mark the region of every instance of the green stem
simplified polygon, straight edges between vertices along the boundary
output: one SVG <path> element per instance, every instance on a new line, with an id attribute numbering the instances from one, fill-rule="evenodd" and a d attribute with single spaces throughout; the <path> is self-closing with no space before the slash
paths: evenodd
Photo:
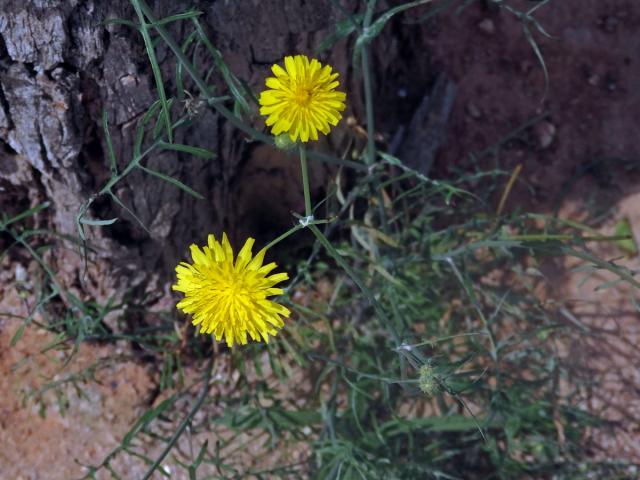
<path id="1" fill-rule="evenodd" d="M 375 136 L 374 113 L 371 74 L 369 60 L 369 49 L 366 42 L 362 47 L 362 65 L 364 88 L 366 114 L 367 128 L 367 152 L 365 158 L 367 165 L 372 165 L 375 161 L 375 155 L 376 151 L 375 144 Z M 363 22 L 363 29 L 368 29 L 372 21 L 376 0 L 370 0 L 367 5 Z"/>
<path id="2" fill-rule="evenodd" d="M 300 224 L 298 224 L 284 233 L 279 236 L 266 245 L 265 249 L 268 250 L 291 235 L 305 227 Z"/>
<path id="3" fill-rule="evenodd" d="M 306 150 L 304 146 L 300 145 L 299 149 L 300 157 L 302 178 L 304 198 L 305 208 L 305 215 L 308 217 L 312 217 L 313 215 L 311 203 L 308 170 Z"/>
<path id="4" fill-rule="evenodd" d="M 370 65 L 369 47 L 366 42 L 362 47 L 361 58 L 364 89 L 367 130 L 367 147 L 365 155 L 365 162 L 369 168 L 374 164 L 376 159 L 374 107 L 373 100 L 372 75 Z M 379 215 L 383 231 L 388 232 L 386 214 L 382 192 L 377 177 L 375 177 L 371 186 L 371 193 L 377 197 Z M 373 17 L 376 1 L 373 0 L 368 3 L 363 22 L 363 28 L 368 29 Z"/>
<path id="5" fill-rule="evenodd" d="M 367 148 L 365 158 L 366 165 L 371 165 L 374 163 L 376 154 L 375 139 L 374 109 L 373 104 L 371 75 L 369 61 L 369 50 L 367 45 L 362 47 L 362 65 L 365 101 L 367 130 Z"/>
<path id="6" fill-rule="evenodd" d="M 22 236 L 16 234 L 13 230 L 9 230 L 8 233 L 29 252 L 34 259 L 48 275 L 57 292 L 56 292 L 67 306 L 71 306 L 72 304 L 66 292 L 58 281 L 56 275 L 40 255 L 32 248 L 28 242 L 26 242 Z"/>
<path id="7" fill-rule="evenodd" d="M 453 260 L 449 256 L 446 260 L 452 269 L 455 275 L 471 301 L 479 316 L 483 325 L 484 331 L 488 336 L 490 344 L 490 355 L 496 364 L 498 360 L 498 350 L 496 341 L 488 321 L 483 312 L 480 304 L 476 296 L 472 285 L 468 284 Z"/>
<path id="8" fill-rule="evenodd" d="M 373 306 L 379 320 L 382 324 L 391 334 L 397 347 L 401 344 L 401 339 L 395 327 L 386 315 L 382 307 L 369 289 L 333 246 L 323 233 L 314 224 L 310 224 L 308 227 L 327 251 L 335 260 L 338 264 L 348 275 L 367 298 Z"/>
<path id="9" fill-rule="evenodd" d="M 557 241 L 587 241 L 604 242 L 628 240 L 633 239 L 633 236 L 629 235 L 625 235 L 607 236 L 603 235 L 583 236 L 568 234 L 527 234 L 525 235 L 512 235 L 508 237 L 503 237 L 499 239 L 509 241 L 511 240 L 520 241 L 543 242 L 556 240 Z"/>
<path id="10" fill-rule="evenodd" d="M 363 27 L 367 29 L 370 25 L 372 21 L 375 8 L 377 1 L 378 0 L 368 0 L 364 18 L 363 21 Z"/>
<path id="11" fill-rule="evenodd" d="M 344 270 L 373 305 L 377 315 L 382 324 L 387 328 L 393 337 L 396 345 L 400 345 L 401 341 L 396 329 L 392 322 L 388 319 L 383 309 L 367 286 L 361 280 L 356 273 L 348 264 L 332 245 L 326 237 L 317 227 L 312 221 L 307 226 L 314 234 L 318 240 L 325 248 L 328 252 Z M 306 151 L 303 145 L 299 147 L 301 167 L 303 188 L 305 204 L 305 216 L 312 217 L 312 213 Z"/>

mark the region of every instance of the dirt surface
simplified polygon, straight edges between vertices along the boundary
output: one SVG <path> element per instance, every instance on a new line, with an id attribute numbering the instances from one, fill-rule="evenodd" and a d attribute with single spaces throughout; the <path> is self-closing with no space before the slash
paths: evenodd
<path id="1" fill-rule="evenodd" d="M 448 138 L 441 148 L 436 165 L 438 173 L 450 172 L 452 166 L 465 168 L 498 168 L 510 174 L 520 164 L 523 170 L 507 204 L 507 210 L 546 213 L 596 226 L 602 233 L 613 234 L 616 223 L 627 218 L 637 241 L 640 237 L 640 154 L 634 128 L 640 119 L 640 62 L 636 53 L 640 50 L 640 3 L 622 0 L 552 1 L 533 14 L 552 38 L 547 38 L 529 24 L 540 49 L 550 76 L 546 93 L 544 72 L 518 20 L 508 11 L 484 8 L 477 2 L 458 15 L 441 15 L 422 27 L 433 56 L 432 61 L 457 83 L 457 94 L 449 123 Z M 602 288 L 613 276 L 601 271 L 586 279 L 584 273 L 570 271 L 582 261 L 568 259 L 549 261 L 545 266 L 547 296 L 562 301 L 573 314 L 567 322 L 578 322 L 588 335 L 572 345 L 565 345 L 567 363 L 572 364 L 581 380 L 601 380 L 603 385 L 585 391 L 585 406 L 612 422 L 616 430 L 592 431 L 594 456 L 640 462 L 640 351 L 640 316 L 631 299 L 639 294 L 626 288 Z M 600 258 L 612 259 L 636 272 L 640 267 L 637 256 L 630 258 L 613 245 L 589 245 Z M 524 11 L 532 6 L 531 1 L 517 3 Z M 496 204 L 502 189 L 495 194 Z"/>
<path id="2" fill-rule="evenodd" d="M 576 258 L 564 258 L 547 262 L 543 271 L 548 287 L 549 296 L 560 301 L 560 312 L 563 317 L 562 321 L 577 327 L 581 333 L 572 343 L 562 345 L 565 363 L 571 366 L 573 373 L 571 380 L 581 382 L 587 386 L 582 393 L 584 399 L 583 408 L 610 422 L 609 427 L 592 431 L 586 441 L 592 445 L 594 456 L 600 459 L 615 458 L 640 463 L 640 351 L 640 317 L 637 300 L 639 296 L 638 290 L 625 283 L 616 282 L 617 277 L 603 269 L 591 273 L 578 269 L 586 263 Z M 640 238 L 640 193 L 627 193 L 617 205 L 616 210 L 600 229 L 603 234 L 615 235 L 615 225 L 624 219 L 632 226 L 634 238 Z M 637 257 L 630 257 L 613 244 L 590 244 L 592 251 L 601 258 L 614 261 L 618 265 L 627 267 L 630 271 L 638 271 L 640 263 Z M 568 218 L 579 219 L 585 216 L 579 204 L 566 203 L 559 214 Z"/>
<path id="3" fill-rule="evenodd" d="M 637 56 L 640 46 L 640 5 L 630 0 L 572 0 L 550 2 L 533 14 L 552 38 L 547 38 L 529 24 L 544 59 L 549 76 L 548 91 L 545 97 L 544 72 L 517 18 L 507 11 L 482 8 L 479 1 L 467 8 L 459 16 L 443 14 L 422 27 L 437 69 L 446 72 L 456 83 L 458 92 L 449 125 L 449 134 L 438 159 L 439 166 L 474 164 L 467 157 L 474 151 L 485 166 L 495 166 L 511 172 L 519 164 L 523 164 L 523 175 L 533 186 L 533 195 L 528 197 L 530 206 L 539 210 L 553 209 L 566 181 L 587 170 L 597 183 L 605 183 L 621 160 L 639 160 L 638 143 L 629 128 L 637 124 L 640 113 L 640 62 Z M 520 132 L 496 155 L 485 150 L 536 116 L 547 114 L 532 127 Z M 531 2 L 512 2 L 525 10 L 532 7 Z M 599 158 L 604 165 L 592 165 Z M 585 192 L 576 192 L 581 199 Z"/>
<path id="4" fill-rule="evenodd" d="M 82 465 L 98 465 L 118 444 L 134 422 L 146 409 L 154 383 L 145 366 L 133 361 L 111 361 L 124 354 L 128 348 L 83 344 L 69 365 L 63 366 L 69 352 L 58 349 L 43 351 L 55 341 L 55 336 L 31 325 L 13 348 L 9 346 L 21 322 L 6 315 L 10 314 L 23 316 L 28 315 L 14 288 L 0 290 L 0 303 L 3 315 L 0 319 L 0 389 L 3 393 L 0 404 L 0 479 L 38 479 L 65 480 L 82 476 L 88 472 Z M 115 464 L 118 470 L 128 472 L 134 479 L 144 471 L 144 465 L 123 458 Z M 93 367 L 96 382 L 86 377 L 78 377 Z M 69 380 L 77 376 L 78 391 Z"/>
<path id="5" fill-rule="evenodd" d="M 524 166 L 507 208 L 551 213 L 596 224 L 602 232 L 610 232 L 617 220 L 626 217 L 640 240 L 640 214 L 637 134 L 630 126 L 637 126 L 640 115 L 640 61 L 637 56 L 640 49 L 640 4 L 631 0 L 553 0 L 534 14 L 552 38 L 547 38 L 529 24 L 542 52 L 549 75 L 549 87 L 546 96 L 544 72 L 518 20 L 509 12 L 482 7 L 484 2 L 476 2 L 457 15 L 446 11 L 423 25 L 403 25 L 425 41 L 434 71 L 446 73 L 457 90 L 442 145 L 431 173 L 443 176 L 453 165 L 460 168 L 493 167 L 510 172 L 520 165 Z M 8 346 L 20 322 L 0 316 L 0 427 L 0 478 L 23 479 L 68 479 L 87 473 L 79 463 L 97 464 L 115 447 L 147 405 L 155 383 L 146 366 L 132 361 L 98 369 L 95 374 L 101 383 L 81 382 L 88 399 L 78 395 L 72 387 L 63 389 L 70 397 L 67 410 L 61 409 L 54 388 L 40 397 L 36 393 L 51 381 L 62 380 L 109 356 L 127 353 L 117 346 L 84 345 L 72 363 L 62 370 L 63 354 L 54 350 L 40 353 L 53 337 L 30 327 L 14 348 Z M 637 346 L 640 339 L 639 316 L 630 300 L 631 292 L 613 289 L 595 290 L 610 278 L 600 273 L 582 283 L 583 275 L 569 272 L 576 262 L 560 259 L 544 267 L 550 290 L 579 315 L 575 319 L 594 334 L 579 344 L 567 346 L 567 358 L 582 367 L 583 375 L 597 375 L 605 379 L 604 387 L 585 393 L 586 405 L 618 424 L 617 432 L 593 431 L 594 452 L 605 457 L 612 452 L 628 460 L 640 461 L 640 377 L 634 365 L 640 364 Z M 0 300 L 1 312 L 24 316 L 26 311 L 13 286 L 13 271 L 4 276 Z M 248 198 L 244 201 L 252 207 L 275 191 L 295 183 L 293 178 L 279 178 L 266 185 L 259 198 Z M 134 479 L 144 470 L 144 464 L 124 458 L 118 468 Z M 604 258 L 620 257 L 620 250 L 597 247 Z M 637 257 L 619 261 L 638 271 Z M 497 150 L 486 150 L 515 131 Z M 382 131 L 390 141 L 396 130 Z M 522 9 L 532 8 L 532 2 L 521 1 Z M 300 202 L 299 194 L 293 194 L 292 205 Z M 536 116 L 530 127 L 517 130 Z M 407 92 L 397 91 L 399 102 Z M 467 155 L 476 152 L 475 161 Z"/>

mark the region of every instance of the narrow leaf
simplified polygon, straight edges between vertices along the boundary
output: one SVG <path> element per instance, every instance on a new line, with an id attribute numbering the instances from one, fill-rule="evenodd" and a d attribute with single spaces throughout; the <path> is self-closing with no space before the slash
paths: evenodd
<path id="1" fill-rule="evenodd" d="M 178 180 L 174 178 L 159 172 L 143 166 L 139 167 L 146 172 L 163 180 L 181 189 L 187 193 L 201 200 L 205 198 L 199 193 L 184 184 Z"/>
<path id="2" fill-rule="evenodd" d="M 112 141 L 108 126 L 108 114 L 106 109 L 103 109 L 102 120 L 102 124 L 105 137 L 105 141 L 107 145 L 107 153 L 110 163 L 111 171 L 113 175 L 117 175 L 118 172 L 117 167 L 117 163 Z"/>
<path id="3" fill-rule="evenodd" d="M 115 223 L 118 219 L 117 217 L 115 218 L 103 220 L 97 219 L 80 218 L 79 222 L 86 225 L 95 226 L 100 226 L 111 225 Z"/>
<path id="4" fill-rule="evenodd" d="M 138 0 L 132 0 L 133 5 L 140 22 L 140 29 L 151 65 L 162 108 L 162 114 L 168 139 L 171 143 L 173 140 L 173 135 L 170 114 L 170 110 L 166 95 L 160 68 L 156 56 L 152 40 L 148 29 L 149 25 L 146 21 L 139 4 Z"/>
<path id="5" fill-rule="evenodd" d="M 171 144 L 164 142 L 159 143 L 159 148 L 164 149 L 182 152 L 207 159 L 212 159 L 216 157 L 216 154 L 208 149 L 181 144 Z"/>

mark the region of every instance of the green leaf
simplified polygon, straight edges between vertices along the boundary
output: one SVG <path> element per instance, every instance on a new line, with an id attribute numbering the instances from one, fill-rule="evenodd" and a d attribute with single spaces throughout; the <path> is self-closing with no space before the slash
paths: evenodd
<path id="1" fill-rule="evenodd" d="M 150 235 L 151 235 L 151 233 L 139 217 L 120 200 L 113 192 L 109 191 L 108 192 L 109 194 L 114 201 L 122 208 L 133 217 L 144 230 Z"/>
<path id="2" fill-rule="evenodd" d="M 206 438 L 195 460 L 192 465 L 188 467 L 189 475 L 189 480 L 197 480 L 196 472 L 203 460 L 208 447 L 208 441 Z"/>
<path id="3" fill-rule="evenodd" d="M 152 104 L 142 118 L 136 129 L 136 133 L 134 141 L 133 152 L 135 161 L 139 161 L 142 156 L 142 145 L 144 138 L 145 132 L 145 128 L 147 124 L 156 113 L 162 104 L 159 99 Z"/>
<path id="4" fill-rule="evenodd" d="M 540 103 L 543 103 L 548 93 L 550 83 L 549 74 L 543 55 L 536 41 L 527 24 L 523 23 L 522 25 L 525 37 L 529 43 L 542 68 L 545 82 L 545 86 L 542 99 Z"/>
<path id="5" fill-rule="evenodd" d="M 176 64 L 176 80 L 177 96 L 179 101 L 182 102 L 184 99 L 184 93 L 185 89 L 183 76 L 184 70 L 183 63 L 179 61 Z M 182 44 L 181 49 L 183 53 L 186 53 L 190 45 L 196 40 L 197 32 L 196 31 L 190 33 Z M 158 134 L 154 134 L 154 138 L 158 136 Z"/>
<path id="6" fill-rule="evenodd" d="M 127 449 L 134 437 L 147 425 L 171 406 L 172 406 L 175 400 L 175 396 L 173 396 L 160 403 L 157 407 L 153 407 L 148 410 L 138 419 L 134 425 L 124 437 L 121 443 L 123 449 Z"/>
<path id="7" fill-rule="evenodd" d="M 151 23 L 148 25 L 155 26 L 161 26 L 176 21 L 184 20 L 197 17 L 203 14 L 203 12 L 195 10 L 193 10 L 162 18 Z"/>
<path id="8" fill-rule="evenodd" d="M 250 108 L 247 101 L 242 92 L 242 85 L 235 75 L 231 72 L 224 60 L 220 51 L 215 48 L 206 35 L 200 23 L 197 19 L 193 18 L 192 20 L 195 26 L 201 40 L 211 55 L 215 65 L 222 75 L 225 82 L 230 90 L 232 95 L 245 112 L 250 112 Z"/>
<path id="9" fill-rule="evenodd" d="M 49 207 L 51 203 L 47 202 L 44 202 L 40 204 L 23 212 L 8 220 L 4 222 L 0 225 L 0 228 L 4 229 L 11 224 L 33 215 Z"/>
<path id="10" fill-rule="evenodd" d="M 197 192 L 184 184 L 178 180 L 174 178 L 144 166 L 139 167 L 146 172 L 163 180 L 181 189 L 187 193 L 199 199 L 205 199 L 202 195 Z"/>
<path id="11" fill-rule="evenodd" d="M 626 239 L 616 240 L 615 242 L 618 247 L 630 256 L 634 256 L 638 254 L 638 247 L 634 237 L 630 222 L 629 222 L 628 218 L 622 218 L 615 226 L 615 235 L 629 237 Z"/>
<path id="12" fill-rule="evenodd" d="M 108 126 L 108 114 L 106 109 L 103 109 L 102 122 L 103 129 L 107 146 L 107 155 L 110 161 L 112 175 L 117 175 L 118 172 L 117 167 L 117 163 L 112 141 Z"/>
<path id="13" fill-rule="evenodd" d="M 27 320 L 20 325 L 20 326 L 12 338 L 10 342 L 10 346 L 13 348 L 22 337 L 25 331 L 27 324 Z"/>
<path id="14" fill-rule="evenodd" d="M 152 69 L 162 108 L 161 114 L 164 122 L 167 135 L 169 142 L 173 142 L 173 137 L 172 126 L 170 116 L 170 107 L 168 103 L 161 72 L 156 56 L 155 51 L 148 27 L 151 26 L 146 21 L 139 4 L 138 0 L 132 0 L 133 5 L 140 22 L 140 31 L 143 37 L 147 53 Z"/>
<path id="15" fill-rule="evenodd" d="M 97 219 L 80 218 L 79 222 L 83 224 L 89 225 L 92 226 L 100 226 L 111 225 L 115 223 L 118 219 L 117 217 L 115 218 L 103 220 Z"/>
<path id="16" fill-rule="evenodd" d="M 110 19 L 107 19 L 100 23 L 104 26 L 113 25 L 122 25 L 131 27 L 135 29 L 139 29 L 139 25 L 129 20 L 118 18 L 114 18 Z"/>
<path id="17" fill-rule="evenodd" d="M 369 43 L 379 35 L 388 21 L 397 14 L 414 7 L 432 2 L 434 0 L 418 0 L 397 6 L 390 9 L 375 20 L 370 27 L 367 28 L 358 38 L 356 42 L 356 50 L 363 45 Z"/>
<path id="18" fill-rule="evenodd" d="M 159 148 L 169 150 L 177 151 L 186 153 L 203 158 L 208 159 L 214 159 L 217 155 L 213 152 L 208 149 L 181 144 L 171 144 L 164 142 L 159 143 Z"/>
<path id="19" fill-rule="evenodd" d="M 425 22 L 434 17 L 434 16 L 450 7 L 456 0 L 445 0 L 434 7 L 428 11 L 415 21 L 406 22 L 411 24 L 416 23 L 421 23 Z"/>
<path id="20" fill-rule="evenodd" d="M 316 53 L 320 53 L 330 48 L 339 41 L 347 37 L 357 30 L 358 26 L 361 25 L 364 15 L 360 14 L 343 20 L 337 23 L 336 26 L 335 31 L 321 41 L 316 49 Z"/>

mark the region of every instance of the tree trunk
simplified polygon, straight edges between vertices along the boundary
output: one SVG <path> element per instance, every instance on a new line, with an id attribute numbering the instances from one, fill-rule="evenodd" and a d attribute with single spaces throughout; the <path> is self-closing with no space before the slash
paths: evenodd
<path id="1" fill-rule="evenodd" d="M 59 234 L 78 236 L 76 219 L 83 204 L 104 186 L 111 176 L 105 136 L 102 127 L 102 113 L 105 109 L 120 172 L 132 158 L 135 129 L 146 110 L 158 96 L 140 32 L 128 26 L 102 23 L 107 19 L 120 18 L 138 22 L 129 0 L 4 0 L 0 15 L 0 210 L 10 215 L 47 200 L 52 206 L 37 218 L 41 226 Z M 185 257 L 189 243 L 202 243 L 208 233 L 229 232 L 236 241 L 255 235 L 262 244 L 291 225 L 291 211 L 303 211 L 297 161 L 269 147 L 250 144 L 211 109 L 202 109 L 191 128 L 177 132 L 174 142 L 206 148 L 218 154 L 213 161 L 167 150 L 151 155 L 144 165 L 176 178 L 206 197 L 201 202 L 171 184 L 136 170 L 116 185 L 112 191 L 149 230 L 107 196 L 95 198 L 86 216 L 101 219 L 118 217 L 116 224 L 102 227 L 87 227 L 87 238 L 94 249 L 86 269 L 77 248 L 56 248 L 46 256 L 64 286 L 100 298 L 132 288 L 153 291 L 167 284 L 176 263 Z M 152 6 L 158 19 L 193 7 L 203 12 L 200 20 L 232 71 L 256 91 L 262 88 L 271 64 L 281 62 L 284 55 L 299 52 L 312 54 L 320 41 L 327 37 L 344 16 L 330 0 L 262 0 L 177 2 L 158 0 Z M 409 89 L 408 103 L 422 98 L 429 83 L 425 60 L 416 64 L 412 56 L 421 37 L 402 28 L 377 40 L 378 91 L 393 94 L 400 88 Z M 349 111 L 363 125 L 359 79 L 351 73 L 351 39 L 338 43 L 328 60 L 342 74 L 343 86 L 349 93 Z M 176 95 L 174 55 L 158 40 L 156 50 L 169 96 Z M 193 29 L 190 21 L 177 21 L 167 27 L 179 42 Z M 206 72 L 213 62 L 200 47 L 197 60 L 201 72 Z M 344 121 L 336 138 L 354 136 Z M 382 125 L 400 121 L 397 112 L 383 117 Z M 362 7 L 355 1 L 342 1 L 347 12 Z M 190 80 L 184 84 L 190 95 L 197 97 L 198 91 Z M 176 104 L 172 113 L 182 115 L 188 106 Z M 379 115 L 392 110 L 382 104 Z M 400 62 L 391 62 L 402 50 Z M 258 119 L 255 128 L 264 128 Z M 318 179 L 324 170 L 315 170 Z"/>

